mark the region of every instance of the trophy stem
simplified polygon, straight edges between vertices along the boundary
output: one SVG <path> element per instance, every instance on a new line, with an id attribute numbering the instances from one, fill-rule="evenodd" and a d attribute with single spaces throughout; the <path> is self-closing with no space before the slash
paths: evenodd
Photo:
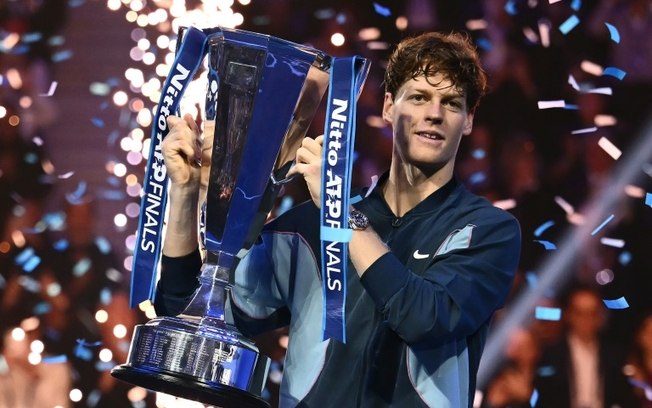
<path id="1" fill-rule="evenodd" d="M 216 327 L 222 329 L 227 329 L 227 324 L 225 321 L 225 306 L 228 292 L 231 287 L 229 280 L 231 269 L 217 264 L 213 262 L 213 257 L 209 256 L 208 262 L 203 264 L 199 278 L 200 286 L 196 291 L 188 305 L 178 317 L 196 321 L 199 321 L 200 326 L 205 326 Z M 228 329 L 233 330 L 233 326 Z"/>

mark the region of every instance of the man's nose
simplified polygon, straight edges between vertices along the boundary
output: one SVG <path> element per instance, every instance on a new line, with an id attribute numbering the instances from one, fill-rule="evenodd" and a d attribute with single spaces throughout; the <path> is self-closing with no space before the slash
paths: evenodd
<path id="1" fill-rule="evenodd" d="M 426 112 L 426 119 L 434 123 L 441 123 L 443 120 L 443 107 L 440 101 L 434 100 L 428 104 Z"/>

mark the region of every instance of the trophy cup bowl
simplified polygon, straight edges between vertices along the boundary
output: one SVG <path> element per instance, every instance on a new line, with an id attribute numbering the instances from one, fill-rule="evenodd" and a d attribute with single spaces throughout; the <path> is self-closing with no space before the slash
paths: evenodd
<path id="1" fill-rule="evenodd" d="M 260 353 L 254 343 L 240 334 L 235 326 L 225 320 L 225 306 L 237 264 L 251 246 L 260 232 L 298 149 L 328 85 L 331 57 L 317 50 L 273 37 L 245 31 L 221 28 L 212 29 L 207 38 L 209 89 L 206 106 L 206 119 L 216 120 L 205 208 L 204 259 L 199 279 L 200 285 L 186 309 L 176 317 L 158 317 L 135 328 L 126 363 L 114 368 L 111 373 L 116 378 L 145 388 L 220 407 L 266 407 L 270 405 L 261 397 L 271 360 Z"/>

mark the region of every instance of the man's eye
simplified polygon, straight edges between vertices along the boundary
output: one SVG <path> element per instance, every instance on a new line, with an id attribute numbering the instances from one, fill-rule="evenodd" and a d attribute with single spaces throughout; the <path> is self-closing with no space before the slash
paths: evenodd
<path id="1" fill-rule="evenodd" d="M 417 101 L 425 101 L 425 97 L 423 95 L 419 94 L 416 94 L 412 96 L 412 100 Z"/>

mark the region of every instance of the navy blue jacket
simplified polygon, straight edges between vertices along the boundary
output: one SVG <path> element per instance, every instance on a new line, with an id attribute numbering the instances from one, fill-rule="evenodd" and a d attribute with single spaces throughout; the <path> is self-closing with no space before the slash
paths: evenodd
<path id="1" fill-rule="evenodd" d="M 370 266 L 360 280 L 349 261 L 347 285 L 346 314 L 347 344 L 321 340 L 323 298 L 320 267 L 319 210 L 310 202 L 299 205 L 266 225 L 258 241 L 238 265 L 231 300 L 231 318 L 244 335 L 252 336 L 269 329 L 289 326 L 289 345 L 285 360 L 280 405 L 284 407 L 418 407 L 456 408 L 472 406 L 477 371 L 490 320 L 494 312 L 504 304 L 518 265 L 520 249 L 520 228 L 514 217 L 472 193 L 453 179 L 400 218 L 395 217 L 379 191 L 375 190 L 354 206 L 368 216 L 374 229 L 391 250 Z M 187 268 L 200 268 L 199 254 L 192 255 L 177 259 L 164 258 L 156 303 L 159 313 L 178 314 L 190 295 Z"/>

